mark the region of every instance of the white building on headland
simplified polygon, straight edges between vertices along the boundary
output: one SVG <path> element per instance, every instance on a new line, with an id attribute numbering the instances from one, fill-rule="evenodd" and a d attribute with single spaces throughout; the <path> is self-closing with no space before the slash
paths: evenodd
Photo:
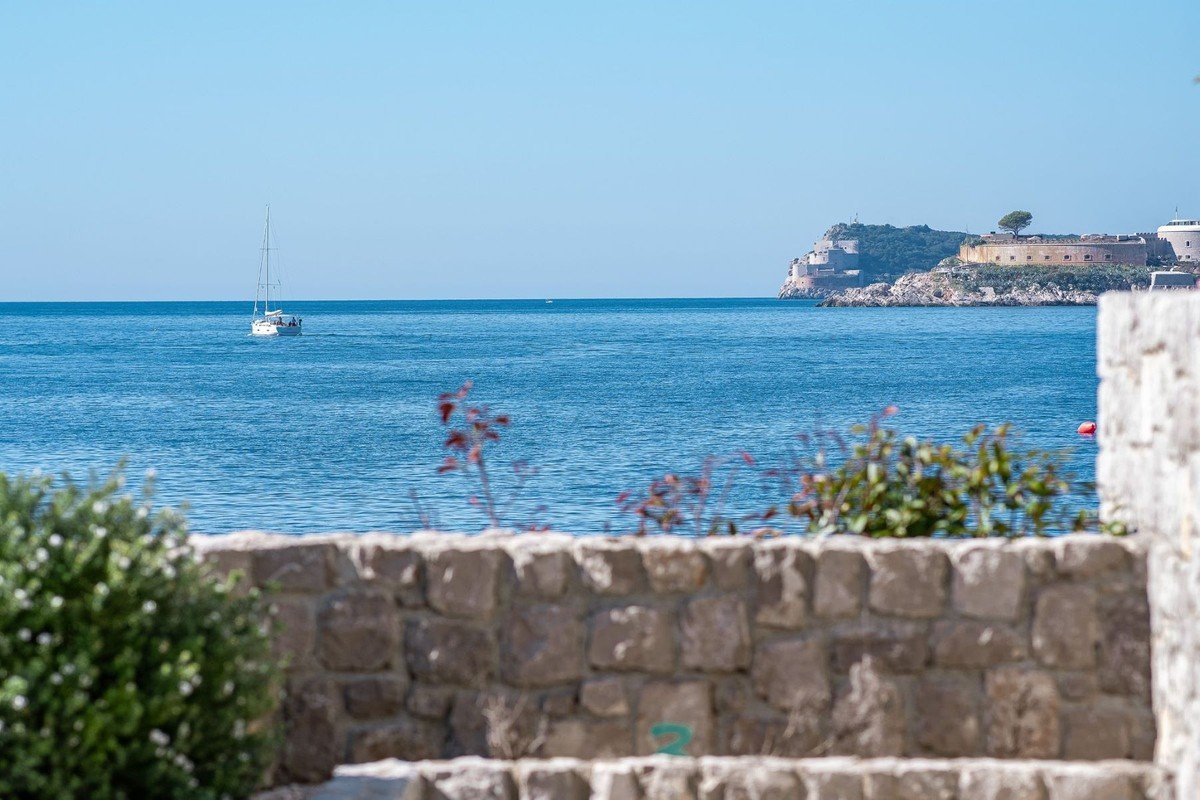
<path id="1" fill-rule="evenodd" d="M 1200 262 L 1200 219 L 1181 219 L 1177 218 L 1162 226 L 1157 229 L 1157 235 L 1159 239 L 1168 243 L 1173 252 L 1176 263 L 1195 263 Z"/>

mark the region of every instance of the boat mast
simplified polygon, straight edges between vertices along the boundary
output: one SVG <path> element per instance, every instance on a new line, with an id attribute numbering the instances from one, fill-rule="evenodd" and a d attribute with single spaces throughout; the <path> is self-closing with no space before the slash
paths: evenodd
<path id="1" fill-rule="evenodd" d="M 269 267 L 270 251 L 270 222 L 269 203 L 266 208 L 266 216 L 264 232 L 263 252 L 264 258 L 264 273 L 265 277 L 264 290 L 265 305 L 264 316 L 270 311 L 269 291 L 270 283 Z"/>

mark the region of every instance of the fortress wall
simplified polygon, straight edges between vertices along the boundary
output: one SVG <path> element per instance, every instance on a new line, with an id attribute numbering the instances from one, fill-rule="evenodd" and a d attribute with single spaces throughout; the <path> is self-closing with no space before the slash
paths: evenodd
<path id="1" fill-rule="evenodd" d="M 236 570 L 271 594 L 278 651 L 290 660 L 283 718 L 286 734 L 278 778 L 308 782 L 324 779 L 335 765 L 394 757 L 413 760 L 469 755 L 609 758 L 652 753 L 677 739 L 678 751 L 690 755 L 997 757 L 1001 759 L 1150 759 L 1154 745 L 1145 560 L 1140 539 L 1086 536 L 1008 541 L 862 540 L 858 538 L 597 538 L 549 534 L 288 536 L 245 533 L 194 539 L 197 549 L 220 571 Z"/>
<path id="2" fill-rule="evenodd" d="M 1053 243 L 1043 242 L 1010 244 L 990 243 L 961 246 L 959 256 L 962 260 L 972 263 L 1010 266 L 1106 264 L 1122 264 L 1145 265 L 1147 261 L 1147 245 L 1140 242 L 1122 242 L 1102 243 L 1085 242 Z"/>

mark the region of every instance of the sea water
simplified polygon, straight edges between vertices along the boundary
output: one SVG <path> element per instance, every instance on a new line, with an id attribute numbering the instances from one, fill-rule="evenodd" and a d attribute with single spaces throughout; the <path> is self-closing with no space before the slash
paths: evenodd
<path id="1" fill-rule="evenodd" d="M 749 452 L 761 468 L 782 462 L 798 445 L 797 434 L 851 426 L 894 404 L 900 412 L 888 422 L 908 433 L 954 439 L 977 423 L 1013 422 L 1028 447 L 1062 450 L 1075 477 L 1088 482 L 1094 475 L 1095 442 L 1075 434 L 1079 422 L 1096 418 L 1095 308 L 821 308 L 803 301 L 721 299 L 389 302 L 299 302 L 286 309 L 305 318 L 302 338 L 251 338 L 247 302 L 0 304 L 0 471 L 104 474 L 126 458 L 131 486 L 154 468 L 157 503 L 186 504 L 193 529 L 212 533 L 247 528 L 293 532 L 416 528 L 424 512 L 444 529 L 479 530 L 485 520 L 468 499 L 480 493 L 462 474 L 438 474 L 444 434 L 435 409 L 437 395 L 473 380 L 472 398 L 511 415 L 512 425 L 486 457 L 501 500 L 513 483 L 509 463 L 522 459 L 538 470 L 509 508 L 505 519 L 517 525 L 534 521 L 576 533 L 628 530 L 633 522 L 617 511 L 615 497 L 667 472 L 695 474 L 706 456 Z M 731 511 L 748 512 L 784 498 L 773 483 L 746 467 L 731 493 Z M 1074 501 L 1092 500 L 1083 488 Z"/>

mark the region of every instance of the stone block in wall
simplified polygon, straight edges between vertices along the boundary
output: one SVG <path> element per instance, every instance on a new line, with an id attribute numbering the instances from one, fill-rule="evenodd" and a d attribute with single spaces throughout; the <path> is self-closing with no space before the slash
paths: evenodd
<path id="1" fill-rule="evenodd" d="M 945 553 L 939 548 L 923 541 L 920 547 L 909 544 L 881 544 L 868 549 L 866 555 L 870 570 L 869 603 L 872 610 L 883 615 L 915 618 L 933 618 L 942 614 L 945 606 L 948 567 Z"/>
<path id="2" fill-rule="evenodd" d="M 915 735 L 917 744 L 924 751 L 936 756 L 959 757 L 978 755 L 980 751 L 981 722 L 980 717 L 981 694 L 977 679 L 955 678 L 948 676 L 930 675 L 919 680 L 914 691 Z"/>
<path id="3" fill-rule="evenodd" d="M 1149 602 L 1143 593 L 1137 592 L 1099 598 L 1100 641 L 1099 682 L 1105 693 L 1149 698 L 1151 675 L 1151 628 Z"/>
<path id="4" fill-rule="evenodd" d="M 1108 537 L 1097 536 L 1088 534 L 1078 534 L 1061 537 L 1053 543 L 1056 567 L 1059 574 L 1076 579 L 1094 578 L 1109 572 L 1127 571 L 1131 557 L 1129 552 L 1123 544 Z"/>
<path id="5" fill-rule="evenodd" d="M 827 745 L 822 728 L 821 715 L 785 714 L 777 712 L 760 713 L 747 712 L 725 722 L 721 751 L 734 756 L 764 756 L 795 758 L 807 757 L 818 753 Z"/>
<path id="6" fill-rule="evenodd" d="M 812 558 L 801 547 L 799 543 L 785 539 L 781 539 L 759 545 L 754 552 L 754 567 L 756 582 L 757 605 L 755 619 L 758 624 L 771 627 L 795 630 L 803 627 L 807 619 L 807 598 L 809 582 L 812 571 Z"/>
<path id="7" fill-rule="evenodd" d="M 389 535 L 380 536 L 366 535 L 358 545 L 356 559 L 359 563 L 360 574 L 367 583 L 392 593 L 398 603 L 405 607 L 416 608 L 424 606 L 423 575 L 423 557 L 417 548 L 401 538 Z"/>
<path id="8" fill-rule="evenodd" d="M 517 800 L 516 786 L 508 764 L 481 758 L 462 758 L 449 765 L 434 765 L 422 770 L 425 779 L 427 800 Z"/>
<path id="9" fill-rule="evenodd" d="M 864 800 L 863 789 L 864 771 L 858 759 L 842 758 L 824 758 L 817 760 L 800 761 L 797 766 L 803 784 L 807 792 L 807 800 Z"/>
<path id="10" fill-rule="evenodd" d="M 544 716 L 553 718 L 572 716 L 578 711 L 578 690 L 576 686 L 572 685 L 548 690 L 540 694 L 539 701 L 539 706 Z"/>
<path id="11" fill-rule="evenodd" d="M 751 643 L 747 609 L 743 600 L 735 595 L 695 597 L 685 604 L 681 617 L 681 661 L 685 669 L 709 672 L 731 672 L 744 668 L 749 664 Z"/>
<path id="12" fill-rule="evenodd" d="M 336 686 L 332 680 L 319 676 L 289 680 L 281 709 L 285 736 L 279 766 L 283 779 L 308 783 L 313 783 L 326 779 L 343 757 L 343 743 L 339 733 L 340 701 Z"/>
<path id="13" fill-rule="evenodd" d="M 447 750 L 451 756 L 482 755 L 498 759 L 512 759 L 537 755 L 545 734 L 547 724 L 540 711 L 536 699 L 525 693 L 502 689 L 489 689 L 480 692 L 460 691 L 456 695 L 449 719 L 450 733 Z"/>
<path id="14" fill-rule="evenodd" d="M 1067 709 L 1064 713 L 1065 733 L 1064 757 L 1069 760 L 1129 759 L 1132 751 L 1132 722 L 1129 712 L 1123 708 L 1092 704 Z"/>
<path id="15" fill-rule="evenodd" d="M 755 650 L 752 669 L 752 677 L 756 693 L 774 707 L 782 711 L 813 718 L 822 717 L 828 713 L 831 700 L 831 687 L 826 668 L 828 657 L 824 643 L 816 639 L 793 638 L 772 641 L 761 644 Z"/>
<path id="16" fill-rule="evenodd" d="M 407 673 L 397 673 L 367 676 L 342 681 L 343 700 L 347 713 L 357 719 L 372 719 L 392 716 L 404 709 L 408 688 L 408 680 Z"/>
<path id="17" fill-rule="evenodd" d="M 752 559 L 752 544 L 741 537 L 710 537 L 699 541 L 698 546 L 707 557 L 711 568 L 713 582 L 717 588 L 724 591 L 731 591 L 744 589 L 749 585 L 750 567 Z"/>
<path id="18" fill-rule="evenodd" d="M 638 698 L 636 726 L 635 753 L 644 755 L 657 752 L 666 742 L 651 735 L 651 728 L 661 723 L 668 723 L 686 725 L 692 730 L 693 737 L 684 749 L 687 754 L 695 756 L 713 752 L 714 741 L 714 721 L 712 689 L 708 681 L 698 680 L 679 681 L 651 681 L 642 685 Z"/>
<path id="19" fill-rule="evenodd" d="M 486 543 L 475 547 L 449 546 L 431 550 L 426 556 L 427 599 L 431 607 L 441 613 L 451 616 L 485 619 L 491 618 L 498 604 L 497 594 L 502 552 L 498 547 Z"/>
<path id="20" fill-rule="evenodd" d="M 707 581 L 708 566 L 705 556 L 692 541 L 673 538 L 653 538 L 644 540 L 641 549 L 643 564 L 651 590 L 657 593 L 688 593 L 698 591 Z"/>
<path id="21" fill-rule="evenodd" d="M 888 673 L 913 673 L 924 669 L 930 658 L 926 623 L 869 620 L 841 625 L 834 629 L 832 649 L 835 669 L 840 673 L 847 673 L 852 666 L 868 656 L 874 658 Z"/>
<path id="22" fill-rule="evenodd" d="M 1005 764 L 1001 766 L 994 762 L 965 767 L 962 771 L 959 780 L 959 800 L 1046 800 L 1041 777 L 1037 769 L 1028 763 L 1016 765 Z"/>
<path id="23" fill-rule="evenodd" d="M 874 661 L 868 657 L 850 669 L 850 681 L 839 695 L 833 707 L 832 724 L 833 745 L 831 753 L 865 757 L 899 756 L 904 752 L 906 724 L 903 693 L 898 683 L 881 672 Z"/>
<path id="24" fill-rule="evenodd" d="M 467 623 L 437 618 L 409 619 L 405 632 L 405 650 L 409 670 L 417 680 L 432 683 L 442 683 L 469 687 L 482 685 L 494 674 L 498 648 L 490 634 Z"/>
<path id="25" fill-rule="evenodd" d="M 1043 773 L 1043 779 L 1047 792 L 1047 800 L 1097 800 L 1101 797 L 1105 800 L 1141 800 L 1142 796 L 1131 776 L 1118 770 L 1099 770 L 1081 765 L 1066 765 L 1056 764 L 1047 766 Z"/>
<path id="26" fill-rule="evenodd" d="M 253 585 L 254 577 L 254 555 L 253 551 L 241 549 L 225 549 L 213 548 L 204 550 L 197 548 L 197 552 L 202 555 L 203 562 L 210 572 L 217 577 L 224 580 L 235 574 L 238 576 L 233 591 L 239 596 L 244 596 Z"/>
<path id="27" fill-rule="evenodd" d="M 507 682 L 515 686 L 534 687 L 578 680 L 583 675 L 586 630 L 578 609 L 571 605 L 538 604 L 512 609 L 502 627 L 501 674 Z"/>
<path id="28" fill-rule="evenodd" d="M 444 686 L 431 686 L 418 683 L 412 685 L 407 696 L 405 706 L 409 713 L 419 718 L 431 720 L 441 720 L 447 716 L 451 708 L 455 693 L 452 688 Z"/>
<path id="29" fill-rule="evenodd" d="M 1039 593 L 1036 603 L 1032 632 L 1033 651 L 1039 662 L 1048 666 L 1069 669 L 1089 668 L 1095 666 L 1099 641 L 1099 621 L 1097 617 L 1095 593 L 1090 587 L 1059 584 L 1046 587 Z"/>
<path id="30" fill-rule="evenodd" d="M 640 800 L 640 787 L 632 764 L 625 761 L 616 761 L 593 764 L 591 776 L 591 800 Z"/>
<path id="31" fill-rule="evenodd" d="M 1061 749 L 1060 732 L 1060 699 L 1054 679 L 1044 672 L 1016 667 L 1000 667 L 988 672 L 985 679 L 985 717 L 988 721 L 987 736 L 987 751 L 990 756 L 1002 758 L 1028 758 L 1049 759 L 1058 758 Z"/>
<path id="32" fill-rule="evenodd" d="M 795 769 L 787 761 L 764 759 L 750 765 L 740 759 L 706 758 L 700 760 L 697 797 L 701 800 L 804 800 L 807 794 L 806 789 Z"/>
<path id="33" fill-rule="evenodd" d="M 580 688 L 580 703 L 589 713 L 601 717 L 620 717 L 628 715 L 630 711 L 625 687 L 621 679 L 613 677 L 599 677 L 585 681 Z"/>
<path id="34" fill-rule="evenodd" d="M 972 620 L 940 620 L 934 624 L 932 636 L 935 665 L 949 668 L 983 668 L 1023 660 L 1027 655 L 1024 637 L 1016 631 L 1006 625 Z"/>
<path id="35" fill-rule="evenodd" d="M 436 759 L 442 755 L 445 744 L 446 731 L 443 725 L 421 720 L 401 719 L 374 726 L 357 728 L 350 731 L 349 759 L 351 763 L 365 763 L 391 758 L 413 761 Z"/>
<path id="36" fill-rule="evenodd" d="M 546 757 L 561 757 L 585 759 L 613 758 L 633 755 L 633 723 L 627 716 L 619 719 L 582 719 L 578 718 L 549 720 L 539 752 Z"/>
<path id="37" fill-rule="evenodd" d="M 644 606 L 627 606 L 599 611 L 591 619 L 591 637 L 588 649 L 589 661 L 594 668 L 618 670 L 642 670 L 654 673 L 665 673 L 673 670 L 675 662 L 673 625 L 670 612 L 661 609 Z"/>
<path id="38" fill-rule="evenodd" d="M 965 616 L 1005 621 L 1015 621 L 1021 610 L 1025 584 L 1025 561 L 1020 553 L 1007 546 L 1007 542 L 988 542 L 955 547 L 951 552 L 953 571 L 953 601 L 956 609 Z"/>
<path id="39" fill-rule="evenodd" d="M 897 762 L 885 761 L 867 762 L 864 779 L 864 800 L 957 800 L 959 775 L 957 771 L 944 763 L 911 759 Z"/>
<path id="40" fill-rule="evenodd" d="M 588 766 L 583 762 L 569 757 L 533 762 L 518 762 L 515 766 L 515 774 L 520 800 L 589 800 L 590 787 L 584 777 Z"/>
<path id="41" fill-rule="evenodd" d="M 305 597 L 277 597 L 271 599 L 269 609 L 272 621 L 277 626 L 272 636 L 271 642 L 274 655 L 282 660 L 286 667 L 291 669 L 312 667 L 314 661 L 317 632 L 316 617 L 313 607 L 313 599 Z"/>
<path id="42" fill-rule="evenodd" d="M 575 537 L 555 534 L 540 534 L 535 537 L 519 536 L 508 544 L 507 549 L 513 568 L 515 593 L 519 595 L 544 599 L 556 599 L 565 594 L 574 582 L 575 563 L 570 551 Z"/>
<path id="43" fill-rule="evenodd" d="M 295 537 L 294 543 L 256 550 L 253 559 L 253 577 L 255 585 L 267 589 L 288 592 L 317 594 L 323 592 L 332 586 L 335 560 L 339 557 L 337 545 L 327 541 L 307 541 L 302 537 Z"/>
<path id="44" fill-rule="evenodd" d="M 600 595 L 629 595 L 639 591 L 645 587 L 645 577 L 640 552 L 635 542 L 628 539 L 599 539 L 587 538 L 577 542 L 574 549 L 574 555 L 585 584 L 593 593 Z"/>
<path id="45" fill-rule="evenodd" d="M 659 756 L 651 758 L 642 759 L 635 769 L 643 800 L 695 800 L 698 775 L 697 762 L 691 758 L 680 758 L 672 756 Z"/>
<path id="46" fill-rule="evenodd" d="M 391 596 L 378 591 L 349 589 L 324 597 L 317 612 L 318 630 L 317 650 L 321 662 L 326 668 L 336 671 L 369 671 L 387 668 L 398 661 L 400 635 L 398 614 Z"/>
<path id="47" fill-rule="evenodd" d="M 862 553 L 855 550 L 832 549 L 826 548 L 819 553 L 816 559 L 813 606 L 814 612 L 818 617 L 835 618 L 856 616 L 861 611 L 864 579 L 866 565 Z"/>

